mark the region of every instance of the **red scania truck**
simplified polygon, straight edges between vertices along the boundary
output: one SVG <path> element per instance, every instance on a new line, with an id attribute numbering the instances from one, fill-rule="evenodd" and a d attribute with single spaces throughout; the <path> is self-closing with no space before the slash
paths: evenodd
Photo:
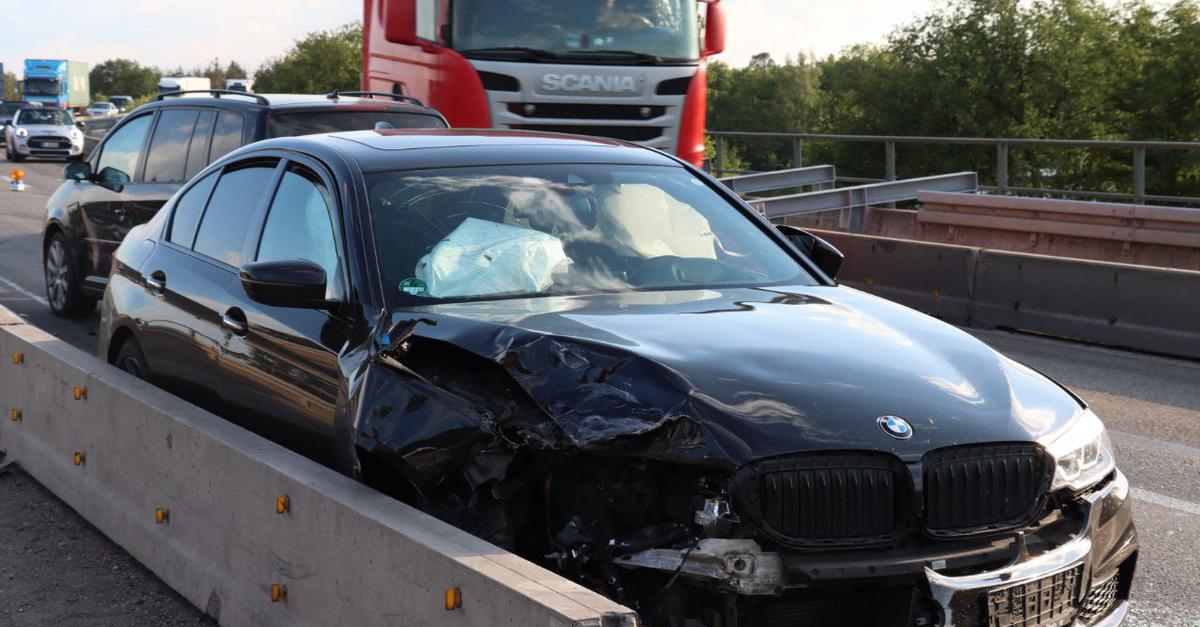
<path id="1" fill-rule="evenodd" d="M 440 110 L 454 127 L 539 130 L 596 135 L 638 142 L 672 153 L 699 165 L 703 160 L 706 107 L 706 80 L 704 59 L 724 49 L 724 14 L 718 0 L 364 0 L 364 90 L 411 95 Z M 700 5 L 704 6 L 702 27 Z"/>

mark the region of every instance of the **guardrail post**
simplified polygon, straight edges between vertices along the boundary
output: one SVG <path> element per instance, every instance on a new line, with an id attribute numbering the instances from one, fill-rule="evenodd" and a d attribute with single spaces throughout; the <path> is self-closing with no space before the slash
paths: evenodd
<path id="1" fill-rule="evenodd" d="M 1008 145 L 1004 143 L 997 143 L 996 148 L 996 183 L 999 191 L 1003 193 L 1007 192 L 1009 183 L 1008 176 Z"/>
<path id="2" fill-rule="evenodd" d="M 798 168 L 803 167 L 803 142 L 799 139 L 792 139 L 792 160 L 793 168 Z"/>
<path id="3" fill-rule="evenodd" d="M 866 192 L 858 189 L 858 193 L 852 192 L 849 200 L 851 204 L 848 228 L 849 232 L 857 234 L 861 234 L 865 232 L 868 212 L 867 200 L 867 196 Z"/>
<path id="4" fill-rule="evenodd" d="M 725 167 L 725 159 L 724 155 L 725 149 L 725 141 L 724 137 L 716 137 L 715 156 L 715 177 L 720 178 L 723 176 Z"/>
<path id="5" fill-rule="evenodd" d="M 885 143 L 885 177 L 888 181 L 892 181 L 896 180 L 896 142 L 889 141 Z"/>
<path id="6" fill-rule="evenodd" d="M 1146 148 L 1133 148 L 1133 185 L 1134 199 L 1139 202 L 1143 201 L 1146 193 L 1145 170 L 1145 162 Z"/>

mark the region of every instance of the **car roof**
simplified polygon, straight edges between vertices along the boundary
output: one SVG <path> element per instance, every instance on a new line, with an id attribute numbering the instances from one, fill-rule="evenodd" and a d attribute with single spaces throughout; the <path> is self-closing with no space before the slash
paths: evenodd
<path id="1" fill-rule="evenodd" d="M 382 109 L 439 115 L 435 109 L 411 101 L 390 99 L 386 96 L 375 98 L 327 94 L 273 94 L 234 92 L 222 90 L 196 90 L 200 92 L 211 92 L 212 96 L 206 97 L 194 93 L 186 97 L 160 97 L 144 106 L 148 107 L 191 106 L 201 105 L 228 108 L 251 108 L 272 110 L 307 109 L 362 108 Z"/>
<path id="2" fill-rule="evenodd" d="M 391 130 L 341 132 L 272 139 L 253 144 L 241 151 L 268 148 L 299 151 L 319 156 L 333 151 L 355 161 L 364 172 L 513 164 L 591 163 L 633 165 L 680 166 L 680 162 L 665 154 L 639 145 L 617 140 L 555 133 L 488 129 L 395 129 Z"/>

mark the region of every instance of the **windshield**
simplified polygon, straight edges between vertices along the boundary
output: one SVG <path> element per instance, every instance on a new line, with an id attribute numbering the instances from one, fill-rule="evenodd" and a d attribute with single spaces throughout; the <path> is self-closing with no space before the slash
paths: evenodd
<path id="1" fill-rule="evenodd" d="M 374 174 L 367 179 L 375 240 L 382 273 L 392 299 L 403 302 L 710 287 L 726 285 L 815 284 L 814 279 L 755 223 L 688 171 L 674 167 L 559 164 L 473 168 Z"/>
<path id="2" fill-rule="evenodd" d="M 16 123 L 22 125 L 52 125 L 61 126 L 73 124 L 72 119 L 69 113 L 65 111 L 56 109 L 26 109 L 19 112 L 17 115 Z"/>
<path id="3" fill-rule="evenodd" d="M 59 85 L 58 80 L 54 79 L 38 78 L 26 78 L 24 85 L 24 91 L 26 95 L 43 96 L 55 96 L 59 95 Z"/>
<path id="4" fill-rule="evenodd" d="M 488 49 L 517 47 L 546 51 L 573 61 L 580 61 L 610 53 L 633 53 L 655 57 L 664 61 L 695 61 L 699 54 L 699 38 L 695 0 L 470 0 L 456 0 L 453 4 L 453 46 L 471 56 L 506 54 Z M 621 63 L 619 59 L 603 58 L 604 63 Z M 629 62 L 645 61 L 634 58 Z"/>
<path id="5" fill-rule="evenodd" d="M 273 115 L 268 124 L 268 137 L 283 137 L 322 133 L 361 130 L 375 130 L 378 123 L 386 124 L 395 129 L 420 128 L 446 128 L 446 124 L 437 116 L 385 110 L 327 110 L 300 112 Z"/>

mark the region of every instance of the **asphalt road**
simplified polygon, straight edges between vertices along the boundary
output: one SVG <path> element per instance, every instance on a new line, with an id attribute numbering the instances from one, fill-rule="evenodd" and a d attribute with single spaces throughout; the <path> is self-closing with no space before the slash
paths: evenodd
<path id="1" fill-rule="evenodd" d="M 1129 625 L 1200 627 L 1200 454 L 1200 363 L 1085 345 L 1041 337 L 995 331 L 973 331 L 987 343 L 1065 383 L 1086 399 L 1106 422 L 1118 450 L 1118 462 L 1131 481 L 1142 546 Z M 53 624 L 66 626 L 196 624 L 201 615 L 125 554 L 23 474 L 0 475 L 0 624 L 22 626 Z M 0 302 L 40 327 L 87 351 L 94 351 L 96 317 L 72 322 L 55 318 L 45 309 L 40 264 L 40 235 L 45 202 L 61 182 L 61 163 L 23 163 L 29 190 L 10 193 L 7 178 L 0 179 Z M 73 567 L 81 555 L 113 556 L 115 568 L 88 569 L 86 579 Z M 149 603 L 149 613 L 124 613 L 137 606 L 131 599 Z M 22 511 L 55 513 L 40 520 L 34 513 L 22 514 L 8 503 L 19 503 Z M 0 174 L 8 175 L 13 166 L 0 160 Z M 25 550 L 27 546 L 49 547 L 43 551 Z M 5 592 L 20 589 L 20 596 Z"/>

